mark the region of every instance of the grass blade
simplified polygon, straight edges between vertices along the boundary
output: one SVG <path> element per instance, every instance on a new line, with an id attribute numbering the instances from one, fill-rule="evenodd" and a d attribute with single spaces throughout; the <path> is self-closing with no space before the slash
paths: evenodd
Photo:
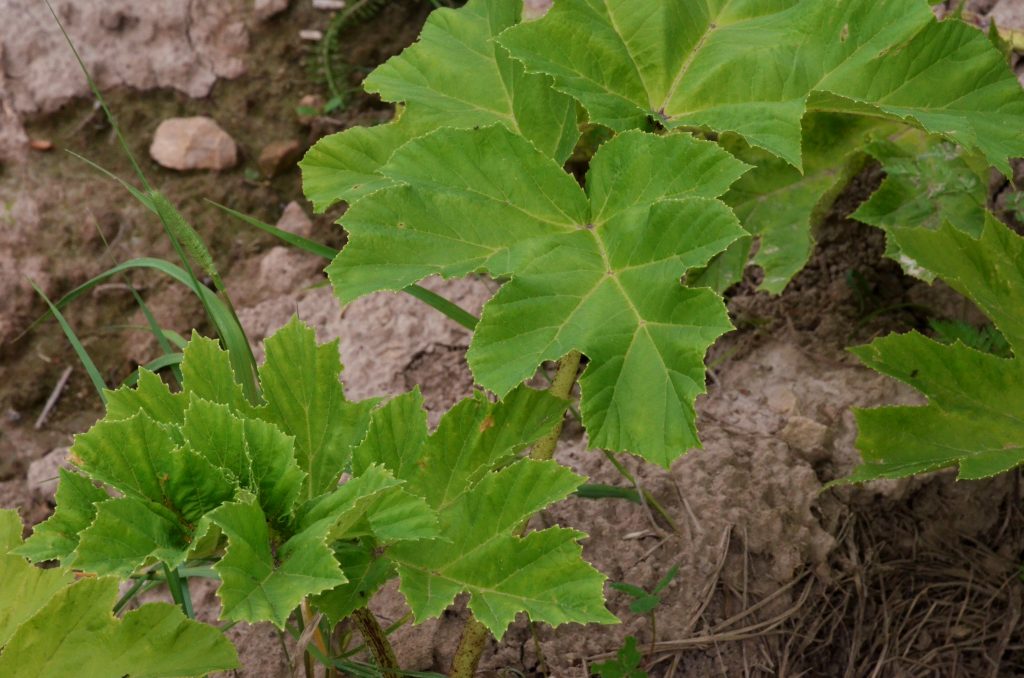
<path id="1" fill-rule="evenodd" d="M 183 360 L 183 353 L 169 353 L 161 356 L 141 366 L 122 382 L 122 385 L 129 386 L 133 386 L 138 382 L 139 376 L 139 370 L 144 369 L 151 372 L 155 372 L 168 367 L 177 368 Z"/>
<path id="2" fill-rule="evenodd" d="M 246 387 L 245 375 L 252 374 L 248 340 L 236 316 L 218 295 L 197 281 L 180 267 L 161 259 L 145 257 L 130 260 L 110 268 L 69 292 L 54 304 L 54 308 L 61 309 L 96 286 L 108 280 L 117 274 L 136 269 L 151 269 L 163 273 L 193 291 L 205 306 L 209 316 L 228 351 L 236 377 L 242 385 Z"/>
<path id="3" fill-rule="evenodd" d="M 338 250 L 332 248 L 301 236 L 289 232 L 211 200 L 207 199 L 207 202 L 234 217 L 256 228 L 272 235 L 284 242 L 305 252 L 331 260 L 338 254 Z"/>
<path id="4" fill-rule="evenodd" d="M 298 235 L 288 232 L 255 218 L 213 201 L 206 200 L 211 204 L 252 226 L 270 234 L 288 244 L 308 253 L 331 260 L 337 256 L 339 251 Z M 425 303 L 454 321 L 471 331 L 475 328 L 478 318 L 447 299 L 419 285 L 414 284 L 401 290 Z"/>
<path id="5" fill-rule="evenodd" d="M 31 279 L 30 283 L 39 296 L 44 300 L 61 327 L 65 335 L 90 378 L 102 402 L 106 405 L 106 398 L 105 393 L 106 385 L 95 364 L 69 324 L 59 309 Z"/>

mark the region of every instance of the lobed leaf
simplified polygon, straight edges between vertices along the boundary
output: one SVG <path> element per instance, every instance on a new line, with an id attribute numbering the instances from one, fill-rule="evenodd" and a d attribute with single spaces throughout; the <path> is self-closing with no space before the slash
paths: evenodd
<path id="1" fill-rule="evenodd" d="M 430 15 L 417 42 L 375 70 L 365 81 L 364 87 L 389 102 L 405 102 L 395 122 L 370 128 L 355 128 L 321 139 L 301 162 L 305 193 L 319 212 L 340 200 L 352 202 L 394 182 L 378 172 L 395 150 L 409 140 L 442 127 L 470 128 L 498 123 L 530 140 L 536 148 L 560 164 L 568 158 L 579 137 L 575 101 L 551 88 L 547 76 L 530 74 L 494 40 L 499 33 L 520 21 L 522 8 L 521 0 L 470 0 L 461 9 L 440 8 Z"/>
<path id="2" fill-rule="evenodd" d="M 467 358 L 478 383 L 502 396 L 530 375 L 543 360 L 556 359 L 573 349 L 584 352 L 591 362 L 582 379 L 584 420 L 592 445 L 634 452 L 664 466 L 699 442 L 694 429 L 693 401 L 704 389 L 703 357 L 708 345 L 731 327 L 720 299 L 709 290 L 687 289 L 678 280 L 688 270 L 700 267 L 744 233 L 728 208 L 716 199 L 748 168 L 715 145 L 684 135 L 655 136 L 631 131 L 603 144 L 591 163 L 586 190 L 524 140 L 499 126 L 470 131 L 443 130 L 404 145 L 381 171 L 402 185 L 382 190 L 354 205 L 343 219 L 351 241 L 327 270 L 340 298 L 346 302 L 375 289 L 399 289 L 428 275 L 458 276 L 479 270 L 513 277 L 485 307 Z"/>
<path id="3" fill-rule="evenodd" d="M 266 341 L 266 362 L 258 369 L 267 406 L 259 412 L 260 416 L 295 438 L 296 454 L 299 469 L 307 475 L 300 494 L 305 498 L 312 498 L 335 486 L 348 461 L 352 449 L 364 436 L 373 402 L 351 403 L 346 401 L 339 377 L 341 369 L 337 341 L 317 346 L 314 330 L 294 318 Z"/>
<path id="4" fill-rule="evenodd" d="M 801 168 L 801 118 L 811 110 L 873 115 L 916 125 L 983 153 L 988 161 L 1008 173 L 1008 157 L 1024 156 L 1024 134 L 1017 123 L 1024 112 L 1024 96 L 1002 57 L 981 32 L 955 19 L 938 23 L 923 0 L 770 0 L 758 3 L 710 0 L 681 4 L 636 0 L 560 0 L 543 19 L 511 28 L 501 35 L 498 42 L 526 64 L 528 71 L 552 75 L 556 88 L 581 101 L 592 121 L 620 131 L 644 126 L 651 118 L 669 127 L 706 127 L 718 132 L 734 132 L 796 167 Z"/>
<path id="5" fill-rule="evenodd" d="M 723 140 L 724 147 L 755 168 L 740 178 L 723 198 L 733 209 L 745 228 L 761 242 L 753 261 L 765 272 L 760 288 L 774 294 L 781 293 L 790 280 L 807 264 L 813 248 L 814 232 L 823 220 L 837 195 L 868 159 L 864 147 L 872 137 L 883 136 L 895 130 L 899 126 L 874 119 L 843 115 L 818 113 L 804 116 L 802 137 L 803 167 L 801 171 L 767 152 L 750 146 L 733 136 Z M 738 282 L 747 263 L 747 252 L 736 252 L 730 268 L 726 269 L 726 282 Z"/>
<path id="6" fill-rule="evenodd" d="M 945 222 L 977 239 L 985 226 L 988 194 L 988 168 L 985 162 L 940 139 L 919 134 L 909 134 L 894 141 L 878 140 L 868 145 L 868 152 L 882 163 L 886 178 L 878 190 L 853 213 L 850 217 L 887 231 L 922 226 L 936 230 Z M 895 239 L 890 237 L 887 241 L 886 255 L 900 263 L 906 273 L 930 282 L 934 279 L 934 275 L 900 252 Z"/>
<path id="7" fill-rule="evenodd" d="M 562 415 L 566 404 L 545 393 L 519 388 L 498 405 L 479 397 L 463 401 L 445 415 L 434 434 L 428 436 L 425 419 L 410 417 L 411 410 L 422 405 L 417 391 L 389 402 L 375 413 L 367 437 L 354 456 L 355 467 L 376 459 L 406 481 L 409 493 L 425 496 L 439 518 L 440 538 L 423 542 L 400 542 L 386 549 L 386 559 L 396 565 L 401 581 L 400 587 L 417 619 L 439 615 L 459 593 L 470 592 L 472 610 L 499 638 L 518 611 L 525 611 L 535 620 L 556 624 L 572 621 L 609 622 L 615 620 L 603 607 L 603 577 L 580 558 L 579 533 L 554 527 L 521 538 L 517 533 L 528 516 L 573 492 L 583 479 L 556 463 L 514 459 L 513 454 L 543 436 Z M 340 610 L 357 602 L 358 589 L 338 594 Z M 537 427 L 523 426 L 533 420 Z"/>
<path id="8" fill-rule="evenodd" d="M 127 497 L 108 500 L 98 504 L 95 520 L 79 536 L 79 543 L 73 555 L 72 567 L 101 575 L 114 574 L 127 579 L 138 567 L 156 562 L 164 562 L 173 568 L 183 563 L 189 548 L 189 536 L 174 514 L 160 504 L 133 497 Z"/>
<path id="9" fill-rule="evenodd" d="M 18 552 L 37 560 L 56 559 L 83 571 L 124 576 L 160 562 L 175 568 L 190 558 L 218 558 L 226 540 L 227 549 L 215 566 L 222 575 L 221 597 L 227 619 L 251 621 L 271 620 L 281 628 L 301 599 L 338 587 L 346 581 L 331 547 L 337 541 L 368 537 L 380 544 L 438 536 L 437 516 L 423 498 L 404 491 L 403 482 L 378 465 L 364 470 L 340 487 L 337 480 L 349 464 L 352 446 L 363 437 L 374 402 L 350 403 L 344 400 L 336 342 L 318 347 L 312 330 L 295 319 L 267 341 L 267 360 L 261 371 L 266 405 L 251 406 L 235 379 L 228 357 L 215 342 L 195 336 L 184 348 L 183 391 L 174 394 L 154 375 L 142 370 L 136 387 L 109 392 L 111 406 L 107 416 L 75 440 L 70 456 L 84 475 L 62 472 L 57 511 Z M 94 480 L 107 484 L 116 496 L 93 484 Z"/>
<path id="10" fill-rule="evenodd" d="M 929 397 L 927 407 L 889 407 L 856 411 L 859 433 L 857 444 L 865 462 L 853 472 L 850 481 L 901 477 L 958 464 L 960 479 L 984 478 L 1024 464 L 1024 423 L 1019 406 L 1024 400 L 1024 311 L 1024 239 L 987 214 L 985 228 L 978 239 L 947 223 L 935 231 L 924 227 L 891 231 L 901 252 L 975 302 L 998 326 L 1014 351 L 1014 358 L 1006 359 L 972 349 L 958 342 L 948 346 L 914 333 L 886 337 L 852 351 L 870 367 L 907 383 Z"/>
<path id="11" fill-rule="evenodd" d="M 325 614 L 332 625 L 339 623 L 358 609 L 366 606 L 373 595 L 388 581 L 396 575 L 393 563 L 385 558 L 380 558 L 375 555 L 372 543 L 361 541 L 356 543 L 340 543 L 334 547 L 335 557 L 339 562 L 348 581 L 344 584 L 318 595 L 315 599 L 316 608 Z"/>
<path id="12" fill-rule="evenodd" d="M 326 542 L 330 521 L 321 521 L 297 533 L 272 551 L 266 516 L 251 496 L 238 502 L 223 505 L 211 513 L 211 519 L 229 539 L 227 551 L 214 567 L 223 581 L 217 593 L 222 602 L 222 617 L 235 621 L 271 621 L 279 628 L 283 629 L 291 613 L 304 598 L 344 583 L 346 579 Z"/>
<path id="13" fill-rule="evenodd" d="M 35 526 L 31 537 L 22 545 L 12 551 L 34 562 L 68 559 L 78 546 L 79 536 L 92 522 L 96 515 L 96 504 L 110 499 L 107 492 L 99 488 L 88 478 L 62 468 L 59 472 L 59 480 L 55 496 L 57 507 L 56 511 L 44 522 Z"/>

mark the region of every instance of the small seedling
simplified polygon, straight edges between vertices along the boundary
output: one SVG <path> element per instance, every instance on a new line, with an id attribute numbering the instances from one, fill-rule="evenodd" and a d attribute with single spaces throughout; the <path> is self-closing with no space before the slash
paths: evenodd
<path id="1" fill-rule="evenodd" d="M 657 638 L 656 608 L 663 602 L 660 594 L 670 583 L 678 573 L 678 566 L 673 566 L 655 585 L 649 592 L 642 588 L 634 585 L 622 582 L 616 582 L 609 585 L 613 588 L 634 598 L 628 609 L 635 614 L 645 614 L 650 616 L 651 626 L 651 643 L 652 651 Z"/>
<path id="2" fill-rule="evenodd" d="M 643 657 L 637 647 L 637 639 L 631 635 L 625 639 L 623 647 L 619 649 L 615 660 L 594 664 L 591 668 L 592 672 L 601 678 L 647 678 L 648 674 L 640 668 Z"/>

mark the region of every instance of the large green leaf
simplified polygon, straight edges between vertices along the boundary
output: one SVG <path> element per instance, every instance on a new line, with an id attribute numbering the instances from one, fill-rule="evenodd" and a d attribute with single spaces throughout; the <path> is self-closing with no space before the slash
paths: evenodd
<path id="1" fill-rule="evenodd" d="M 385 550 L 386 558 L 397 565 L 402 590 L 418 620 L 440 614 L 461 591 L 471 593 L 470 607 L 499 638 L 518 611 L 525 611 L 535 620 L 556 624 L 567 622 L 614 622 L 603 604 L 603 577 L 580 558 L 579 533 L 557 527 L 518 537 L 522 523 L 537 511 L 571 493 L 583 479 L 556 463 L 516 459 L 513 455 L 545 434 L 563 413 L 566 404 L 544 393 L 520 387 L 497 405 L 480 396 L 462 402 L 445 415 L 434 434 L 428 435 L 425 418 L 409 416 L 423 404 L 417 392 L 395 399 L 376 412 L 366 439 L 354 454 L 355 467 L 375 461 L 385 465 L 399 478 L 407 480 L 409 492 L 424 496 L 440 517 L 440 538 L 432 541 L 398 543 Z M 354 569 L 370 579 L 361 589 L 338 591 L 336 603 L 342 611 L 359 600 L 355 596 L 376 584 L 376 575 L 357 553 L 352 556 Z"/>
<path id="2" fill-rule="evenodd" d="M 87 678 L 107 678 L 197 675 L 238 667 L 235 650 L 219 630 L 187 620 L 177 608 L 162 604 L 146 605 L 118 620 L 110 613 L 119 589 L 114 578 L 86 579 L 75 583 L 72 573 L 61 568 L 41 569 L 32 566 L 16 553 L 20 551 L 21 522 L 14 511 L 2 511 L 0 517 L 0 676 L 53 676 L 72 675 Z"/>
<path id="3" fill-rule="evenodd" d="M 592 445 L 634 452 L 665 466 L 699 442 L 694 429 L 693 399 L 704 390 L 704 355 L 708 345 L 731 327 L 721 300 L 710 290 L 684 288 L 678 280 L 688 269 L 700 267 L 744 233 L 729 209 L 717 199 L 748 168 L 715 145 L 681 134 L 662 136 L 630 132 L 604 144 L 592 160 L 585 191 L 567 174 L 523 139 L 498 126 L 476 130 L 443 130 L 404 145 L 381 171 L 401 185 L 379 191 L 355 204 L 342 220 L 352 239 L 328 270 L 339 297 L 346 302 L 376 289 L 398 290 L 431 274 L 459 276 L 480 270 L 513 278 L 486 306 L 467 357 L 478 383 L 502 396 L 534 372 L 541 361 L 558 358 L 576 348 L 591 360 L 582 380 L 584 420 Z"/>
<path id="4" fill-rule="evenodd" d="M 116 578 L 85 579 L 58 592 L 31 618 L 21 625 L 0 654 L 0 676 L 51 676 L 72 675 L 87 678 L 154 678 L 168 676 L 197 675 L 238 667 L 238 660 L 234 648 L 218 629 L 186 619 L 179 609 L 167 604 L 151 604 L 129 613 L 120 621 L 110 614 L 118 591 Z"/>
<path id="5" fill-rule="evenodd" d="M 400 587 L 417 619 L 439 615 L 459 593 L 470 592 L 470 609 L 499 639 L 518 612 L 527 612 L 533 620 L 556 625 L 568 622 L 615 623 L 615 618 L 603 605 L 603 583 L 606 578 L 583 561 L 578 540 L 583 533 L 560 528 L 549 528 L 520 537 L 515 534 L 518 527 L 535 512 L 573 492 L 583 479 L 553 462 L 524 460 L 500 471 L 487 474 L 474 487 L 440 510 L 442 533 L 449 541 L 436 541 L 423 544 L 398 544 L 388 554 L 397 564 L 401 582 Z"/>
<path id="6" fill-rule="evenodd" d="M 959 476 L 966 479 L 987 477 L 1024 464 L 1024 420 L 1020 409 L 1024 398 L 1024 244 L 1024 240 L 989 215 L 979 240 L 948 224 L 934 231 L 923 227 L 891 231 L 901 252 L 975 302 L 995 323 L 1014 350 L 1014 358 L 1005 359 L 969 348 L 962 344 L 944 345 L 915 333 L 886 337 L 852 351 L 871 367 L 911 385 L 929 398 L 925 407 L 886 407 L 856 412 L 860 434 L 857 443 L 865 462 L 849 478 L 854 481 L 899 477 L 959 464 Z"/>
<path id="7" fill-rule="evenodd" d="M 356 128 L 322 139 L 307 154 L 301 164 L 306 195 L 320 212 L 339 200 L 353 201 L 393 182 L 377 172 L 397 147 L 413 138 L 442 127 L 468 128 L 499 123 L 529 139 L 537 148 L 560 163 L 567 159 L 579 137 L 575 101 L 551 88 L 548 77 L 525 73 L 523 66 L 493 40 L 501 31 L 520 22 L 522 0 L 472 0 L 460 9 L 440 8 L 429 16 L 418 42 L 380 66 L 365 81 L 364 86 L 386 101 L 406 104 L 395 122 L 371 128 Z"/>
<path id="8" fill-rule="evenodd" d="M 6 645 L 19 626 L 38 612 L 55 593 L 72 582 L 74 578 L 69 572 L 59 569 L 46 570 L 34 567 L 19 555 L 15 555 L 22 542 L 21 538 L 22 524 L 16 512 L 11 510 L 2 510 L 0 514 L 0 647 Z"/>
<path id="9" fill-rule="evenodd" d="M 1024 111 L 1024 95 L 1001 55 L 981 32 L 957 20 L 936 22 L 925 0 L 766 0 L 762 2 L 731 0 L 697 0 L 685 3 L 663 3 L 652 0 L 559 0 L 543 19 L 508 29 L 498 40 L 532 72 L 551 74 L 558 89 L 582 101 L 593 121 L 620 130 L 644 126 L 650 118 L 670 127 L 687 126 L 734 132 L 797 167 L 801 167 L 801 118 L 810 110 L 877 115 L 917 125 L 983 153 L 991 163 L 1008 173 L 1008 157 L 1024 156 L 1024 132 L 1019 123 Z"/>

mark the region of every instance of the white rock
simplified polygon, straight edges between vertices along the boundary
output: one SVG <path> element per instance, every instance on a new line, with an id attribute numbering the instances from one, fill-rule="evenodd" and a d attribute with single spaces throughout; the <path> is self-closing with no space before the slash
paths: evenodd
<path id="1" fill-rule="evenodd" d="M 286 10 L 289 5 L 289 0 L 255 0 L 253 10 L 257 19 L 262 21 L 270 18 Z"/>
<path id="2" fill-rule="evenodd" d="M 300 204 L 296 201 L 292 201 L 286 205 L 276 224 L 276 228 L 304 237 L 308 237 L 312 234 L 313 223 Z"/>
<path id="3" fill-rule="evenodd" d="M 312 2 L 314 9 L 330 11 L 334 11 L 344 9 L 346 5 L 345 0 L 314 0 Z"/>
<path id="4" fill-rule="evenodd" d="M 29 490 L 41 498 L 52 501 L 55 495 L 58 482 L 58 473 L 60 469 L 68 467 L 67 457 L 69 449 L 65 446 L 51 451 L 41 458 L 31 463 L 27 473 L 27 485 Z"/>
<path id="5" fill-rule="evenodd" d="M 177 170 L 223 170 L 234 166 L 237 161 L 237 147 L 234 141 L 213 119 L 203 116 L 182 118 L 170 118 L 161 122 L 156 131 L 150 149 L 150 154 L 154 160 L 164 167 Z"/>

